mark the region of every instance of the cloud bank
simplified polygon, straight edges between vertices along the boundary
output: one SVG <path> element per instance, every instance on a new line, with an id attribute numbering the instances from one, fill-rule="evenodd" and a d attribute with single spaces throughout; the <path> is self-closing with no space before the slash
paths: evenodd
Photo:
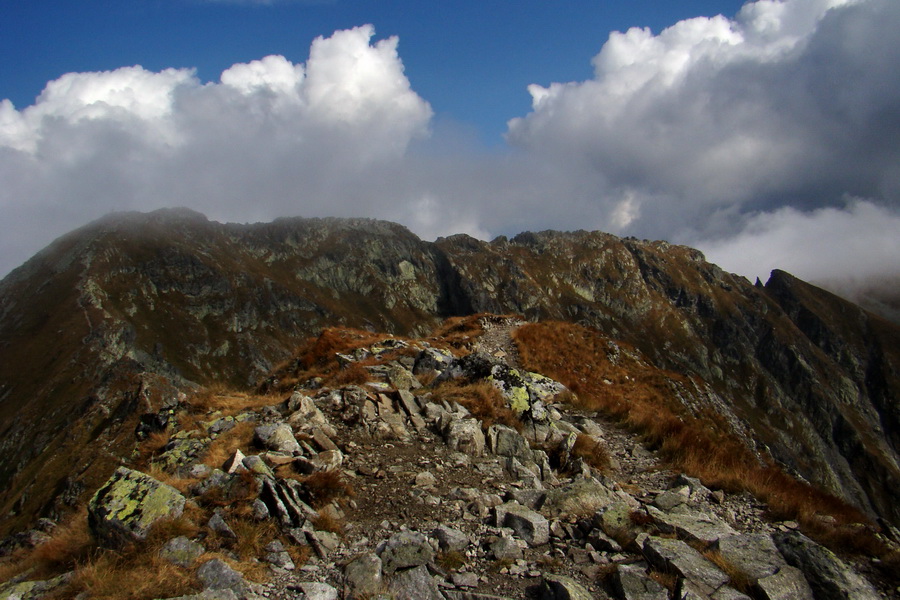
<path id="1" fill-rule="evenodd" d="M 489 151 L 465 140 L 452 125 L 434 119 L 429 103 L 409 87 L 394 37 L 373 42 L 374 28 L 365 26 L 314 40 L 306 63 L 297 65 L 278 55 L 230 67 L 217 82 L 202 83 L 191 70 L 148 71 L 134 66 L 103 73 L 71 73 L 49 83 L 34 105 L 18 110 L 7 100 L 0 105 L 0 208 L 5 216 L 0 229 L 0 272 L 14 267 L 58 234 L 111 210 L 188 206 L 219 220 L 256 221 L 287 215 L 369 216 L 400 221 L 425 238 L 463 231 L 483 238 L 530 229 L 595 229 L 696 245 L 727 269 L 753 277 L 778 266 L 807 279 L 836 280 L 865 273 L 900 278 L 900 159 L 900 4 L 892 0 L 761 0 L 746 4 L 737 16 L 687 19 L 655 35 L 645 28 L 613 33 L 593 59 L 594 75 L 589 81 L 530 86 L 532 112 L 509 121 L 506 152 Z"/>

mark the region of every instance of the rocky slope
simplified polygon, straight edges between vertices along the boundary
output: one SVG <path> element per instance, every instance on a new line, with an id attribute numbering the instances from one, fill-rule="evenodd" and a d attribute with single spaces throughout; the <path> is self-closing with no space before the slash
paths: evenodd
<path id="1" fill-rule="evenodd" d="M 267 224 L 225 226 L 188 211 L 160 211 L 152 214 L 114 214 L 58 240 L 0 283 L 0 507 L 4 532 L 16 530 L 97 488 L 132 442 L 130 435 L 139 412 L 159 407 L 191 386 L 218 380 L 244 386 L 258 382 L 305 337 L 333 324 L 404 334 L 424 334 L 446 317 L 480 312 L 517 313 L 529 320 L 560 319 L 593 327 L 640 350 L 651 364 L 682 374 L 687 384 L 673 396 L 695 416 L 716 415 L 759 454 L 771 456 L 792 471 L 856 505 L 870 515 L 900 523 L 900 509 L 892 500 L 900 490 L 896 419 L 900 344 L 897 327 L 844 301 L 778 272 L 766 286 L 755 286 L 708 263 L 693 249 L 590 232 L 542 232 L 483 242 L 462 235 L 425 243 L 398 225 L 366 220 L 286 219 Z"/>
<path id="2" fill-rule="evenodd" d="M 529 357 L 525 323 L 515 318 L 481 317 L 446 327 L 441 337 L 413 340 L 349 330 L 331 330 L 302 349 L 266 380 L 270 395 L 201 390 L 170 398 L 161 408 L 142 414 L 136 434 L 142 441 L 91 497 L 86 511 L 59 525 L 46 521 L 15 540 L 22 548 L 0 564 L 0 599 L 101 598 L 176 598 L 183 600 L 333 599 L 468 600 L 613 598 L 620 600 L 719 599 L 874 599 L 896 597 L 898 541 L 855 523 L 855 536 L 870 536 L 885 549 L 880 561 L 862 554 L 835 554 L 802 534 L 803 524 L 774 517 L 768 507 L 748 494 L 712 489 L 677 471 L 601 412 L 585 410 L 562 383 L 518 366 Z M 626 368 L 634 379 L 666 378 L 638 351 L 603 337 L 605 366 Z"/>

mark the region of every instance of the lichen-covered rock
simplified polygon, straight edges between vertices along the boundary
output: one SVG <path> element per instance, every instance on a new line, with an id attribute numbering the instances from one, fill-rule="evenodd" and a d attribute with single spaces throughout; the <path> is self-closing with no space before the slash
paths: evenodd
<path id="1" fill-rule="evenodd" d="M 618 500 L 617 496 L 601 483 L 595 479 L 578 479 L 569 484 L 548 491 L 542 508 L 548 515 L 557 515 L 575 513 L 593 512 L 602 508 L 610 506 Z"/>
<path id="2" fill-rule="evenodd" d="M 647 574 L 646 564 L 623 564 L 617 566 L 616 575 L 613 581 L 613 587 L 621 600 L 668 600 L 669 595 L 666 589 Z"/>
<path id="3" fill-rule="evenodd" d="M 524 540 L 530 546 L 537 546 L 545 544 L 549 541 L 549 523 L 545 517 L 537 512 L 515 503 L 508 503 L 503 523 L 504 526 L 512 528 L 518 537 Z"/>
<path id="4" fill-rule="evenodd" d="M 544 574 L 541 588 L 542 600 L 593 600 L 594 596 L 589 593 L 584 587 L 571 578 L 563 575 L 553 574 Z"/>
<path id="5" fill-rule="evenodd" d="M 440 525 L 432 531 L 432 537 L 438 540 L 439 548 L 444 551 L 463 551 L 470 543 L 468 536 L 461 531 L 444 525 Z"/>
<path id="6" fill-rule="evenodd" d="M 421 565 L 416 567 L 398 572 L 392 577 L 389 586 L 391 597 L 395 600 L 445 600 L 434 579 L 430 574 L 426 566 Z"/>
<path id="7" fill-rule="evenodd" d="M 774 542 L 788 563 L 802 571 L 809 583 L 817 600 L 876 600 L 880 596 L 866 580 L 829 550 L 811 540 L 799 532 L 787 532 L 774 536 Z"/>
<path id="8" fill-rule="evenodd" d="M 483 456 L 485 448 L 485 437 L 481 429 L 479 421 L 473 418 L 465 418 L 463 419 L 451 419 L 447 425 L 443 432 L 444 439 L 450 449 L 454 451 L 461 451 L 473 456 Z"/>
<path id="9" fill-rule="evenodd" d="M 0 600 L 40 600 L 46 597 L 52 592 L 67 583 L 71 577 L 71 573 L 58 576 L 49 580 L 27 581 L 9 584 L 0 584 Z"/>
<path id="10" fill-rule="evenodd" d="M 131 470 L 120 466 L 110 479 L 95 494 L 89 503 L 88 520 L 92 532 L 103 545 L 117 547 L 128 543 L 145 539 L 152 525 L 160 519 L 180 517 L 183 511 L 185 502 L 184 496 L 176 489 L 160 482 L 146 474 Z"/>
<path id="11" fill-rule="evenodd" d="M 302 593 L 301 597 L 305 600 L 338 600 L 338 591 L 333 587 L 325 583 L 317 582 L 301 582 L 296 584 L 296 588 Z"/>
<path id="12" fill-rule="evenodd" d="M 152 462 L 168 472 L 172 472 L 189 465 L 209 446 L 211 439 L 207 437 L 187 437 L 188 432 L 181 432 L 171 438 L 160 455 L 154 458 Z"/>
<path id="13" fill-rule="evenodd" d="M 359 600 L 372 597 L 383 590 L 382 561 L 376 554 L 368 553 L 356 558 L 346 565 L 344 572 L 344 596 L 349 600 Z"/>
<path id="14" fill-rule="evenodd" d="M 809 584 L 800 569 L 785 564 L 775 573 L 759 579 L 755 585 L 756 596 L 762 600 L 815 600 Z"/>
<path id="15" fill-rule="evenodd" d="M 434 559 L 434 552 L 426 537 L 420 533 L 409 531 L 404 531 L 394 535 L 386 541 L 383 547 L 379 549 L 379 554 L 382 561 L 382 568 L 384 573 L 389 575 L 398 570 L 427 564 Z"/>
<path id="16" fill-rule="evenodd" d="M 695 585 L 701 593 L 707 596 L 711 595 L 728 583 L 729 579 L 727 575 L 693 548 L 681 540 L 650 537 L 645 542 L 643 546 L 645 556 L 656 568 L 669 572 L 673 572 L 684 578 Z"/>
<path id="17" fill-rule="evenodd" d="M 288 454 L 301 454 L 301 448 L 294 436 L 291 427 L 284 423 L 261 425 L 255 428 L 254 433 L 254 441 L 262 447 L 277 452 L 282 452 Z"/>
<path id="18" fill-rule="evenodd" d="M 505 425 L 494 424 L 488 430 L 487 439 L 490 451 L 501 456 L 514 457 L 523 462 L 529 462 L 533 460 L 533 455 L 527 440 L 523 437 L 514 429 Z"/>
<path id="19" fill-rule="evenodd" d="M 197 577 L 205 589 L 211 589 L 215 590 L 228 589 L 240 594 L 246 591 L 246 583 L 241 573 L 233 569 L 226 563 L 220 559 L 213 559 L 204 563 L 196 570 Z"/>
<path id="20" fill-rule="evenodd" d="M 521 371 L 504 364 L 498 364 L 493 366 L 487 379 L 497 387 L 505 397 L 514 411 L 518 413 L 530 412 L 534 403 L 548 399 L 566 389 L 562 384 L 548 377 L 537 373 Z M 534 420 L 541 420 L 537 412 L 544 409 L 542 403 L 532 417 L 538 417 Z"/>
<path id="21" fill-rule="evenodd" d="M 186 568 L 192 566 L 205 551 L 205 549 L 201 544 L 194 542 L 183 536 L 179 536 L 168 541 L 159 551 L 159 557 L 173 564 Z"/>
<path id="22" fill-rule="evenodd" d="M 653 518 L 658 527 L 664 532 L 670 533 L 674 532 L 684 539 L 694 540 L 704 543 L 712 543 L 725 536 L 732 536 L 738 533 L 723 520 L 711 513 L 681 503 L 668 512 L 664 512 L 652 506 L 647 507 L 647 511 Z"/>

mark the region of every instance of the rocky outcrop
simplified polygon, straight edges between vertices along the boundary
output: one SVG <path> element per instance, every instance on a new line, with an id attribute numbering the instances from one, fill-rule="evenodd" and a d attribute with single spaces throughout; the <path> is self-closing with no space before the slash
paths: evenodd
<path id="1" fill-rule="evenodd" d="M 382 342 L 356 349 L 342 368 L 368 367 L 371 380 L 357 385 L 326 385 L 320 377 L 296 382 L 297 390 L 277 397 L 253 397 L 252 406 L 242 407 L 231 396 L 201 396 L 209 408 L 185 406 L 175 412 L 171 428 L 158 432 L 175 440 L 211 436 L 210 453 L 153 466 L 183 481 L 193 533 L 166 540 L 155 555 L 178 573 L 194 572 L 199 591 L 182 599 L 286 600 L 290 598 L 355 599 L 509 600 L 513 598 L 651 600 L 675 598 L 753 600 L 878 597 L 859 570 L 795 531 L 797 524 L 762 520 L 758 500 L 705 487 L 699 480 L 670 471 L 632 436 L 596 413 L 580 410 L 560 397 L 531 396 L 510 425 L 487 424 L 472 411 L 443 397 L 440 379 L 430 372 L 411 393 L 388 382 L 408 382 L 426 341 L 411 341 L 395 345 L 402 353 L 373 353 Z M 95 494 L 88 517 L 101 545 L 123 547 L 122 540 L 138 541 L 162 515 L 177 516 L 186 497 L 141 472 L 121 467 Z M 536 404 L 555 417 L 550 421 L 555 430 L 587 432 L 621 461 L 600 468 L 584 462 L 574 472 L 555 459 L 571 449 L 570 435 L 544 437 L 539 448 L 512 426 L 534 421 Z M 453 443 L 447 433 L 455 422 L 473 423 L 488 433 L 482 446 Z M 307 470 L 312 465 L 338 452 L 342 463 L 327 469 Z M 10 581 L 10 590 L 40 589 L 49 582 Z M 233 448 L 224 461 L 213 444 Z M 481 384 L 490 385 L 493 369 L 481 372 Z M 256 582 L 262 569 L 268 581 Z M 464 377 L 479 380 L 471 369 Z"/>

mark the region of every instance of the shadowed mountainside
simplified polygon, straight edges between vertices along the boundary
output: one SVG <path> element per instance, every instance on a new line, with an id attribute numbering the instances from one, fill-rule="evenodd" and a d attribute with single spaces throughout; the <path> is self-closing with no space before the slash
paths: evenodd
<path id="1" fill-rule="evenodd" d="M 591 232 L 541 232 L 484 242 L 462 235 L 425 243 L 400 225 L 370 220 L 290 219 L 255 225 L 218 224 L 185 209 L 111 215 L 62 237 L 0 282 L 0 500 L 5 534 L 97 487 L 132 448 L 138 415 L 174 402 L 196 382 L 226 381 L 246 387 L 260 382 L 307 337 L 332 324 L 415 336 L 427 333 L 446 317 L 484 312 L 520 314 L 530 320 L 574 321 L 637 347 L 656 366 L 682 374 L 690 384 L 671 391 L 695 416 L 715 414 L 761 456 L 768 453 L 794 472 L 874 515 L 899 523 L 898 413 L 899 327 L 777 270 L 764 288 L 721 270 L 694 249 Z"/>

